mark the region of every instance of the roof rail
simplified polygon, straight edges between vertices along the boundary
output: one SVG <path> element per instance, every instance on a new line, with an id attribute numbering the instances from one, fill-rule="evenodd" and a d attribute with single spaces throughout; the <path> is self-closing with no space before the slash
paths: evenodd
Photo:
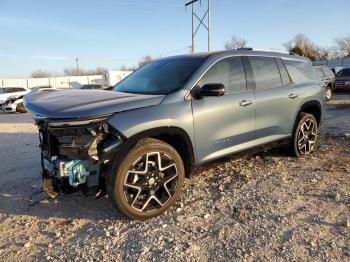
<path id="1" fill-rule="evenodd" d="M 252 51 L 253 49 L 254 48 L 246 47 L 241 47 L 243 48 L 238 48 L 235 50 L 244 51 Z"/>
<path id="2" fill-rule="evenodd" d="M 254 49 L 250 47 L 244 47 L 242 48 L 238 48 L 235 50 L 244 51 L 257 51 L 272 52 L 287 54 L 292 55 L 296 55 L 295 53 L 287 51 L 272 50 L 266 49 Z"/>

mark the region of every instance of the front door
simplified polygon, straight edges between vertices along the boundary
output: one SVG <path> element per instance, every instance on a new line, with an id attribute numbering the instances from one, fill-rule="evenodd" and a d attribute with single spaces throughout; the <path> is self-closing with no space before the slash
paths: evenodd
<path id="1" fill-rule="evenodd" d="M 225 95 L 220 97 L 205 97 L 198 99 L 192 99 L 192 105 L 196 144 L 197 162 L 201 163 L 236 152 L 247 147 L 254 137 L 255 123 L 254 92 L 247 89 L 245 72 L 241 57 L 230 57 L 222 60 L 214 64 L 197 83 L 200 88 L 206 84 L 215 84 L 219 83 L 224 85 L 226 89 Z"/>

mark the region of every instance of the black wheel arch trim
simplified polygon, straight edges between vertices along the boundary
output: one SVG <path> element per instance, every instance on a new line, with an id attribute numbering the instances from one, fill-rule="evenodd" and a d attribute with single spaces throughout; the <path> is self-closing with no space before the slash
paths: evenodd
<path id="1" fill-rule="evenodd" d="M 319 127 L 322 121 L 323 114 L 322 107 L 320 102 L 316 100 L 310 100 L 312 101 L 305 102 L 300 108 L 297 116 L 296 117 L 296 123 L 301 112 L 307 112 L 307 110 L 305 109 L 312 107 L 317 107 L 317 108 L 319 112 L 319 116 L 315 116 L 316 119 L 318 123 L 318 125 Z"/>
<path id="2" fill-rule="evenodd" d="M 181 155 L 182 152 L 178 152 L 182 158 L 185 166 L 186 176 L 189 176 L 195 163 L 195 159 L 194 148 L 191 140 L 189 136 L 186 131 L 181 128 L 172 126 L 167 126 L 163 127 L 159 127 L 146 130 L 140 132 L 133 135 L 129 137 L 122 143 L 120 145 L 111 157 L 110 160 L 113 161 L 110 170 L 106 174 L 106 182 L 107 192 L 111 192 L 113 185 L 113 175 L 116 171 L 125 156 L 129 150 L 137 144 L 137 142 L 145 138 L 155 138 L 163 141 L 168 143 L 167 141 L 162 139 L 162 136 L 176 135 L 181 137 L 185 143 L 186 147 L 187 158 Z M 173 145 L 169 143 L 172 146 L 178 151 L 178 149 Z"/>

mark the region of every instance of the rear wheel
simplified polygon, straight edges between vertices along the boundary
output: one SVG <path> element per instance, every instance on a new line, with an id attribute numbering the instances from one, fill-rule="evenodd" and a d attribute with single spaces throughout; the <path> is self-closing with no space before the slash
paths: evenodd
<path id="1" fill-rule="evenodd" d="M 317 121 L 313 115 L 306 113 L 300 113 L 298 124 L 295 129 L 292 137 L 291 146 L 292 152 L 295 156 L 300 157 L 304 155 L 308 155 L 314 151 L 316 145 L 318 134 L 317 136 L 318 128 Z"/>
<path id="2" fill-rule="evenodd" d="M 333 94 L 332 89 L 331 87 L 327 87 L 326 92 L 326 101 L 330 101 L 332 97 L 332 92 Z"/>
<path id="3" fill-rule="evenodd" d="M 168 144 L 162 141 L 154 139 L 144 139 L 129 151 L 124 159 L 121 163 L 115 175 L 113 191 L 112 194 L 115 202 L 120 210 L 130 218 L 140 220 L 145 220 L 157 216 L 161 214 L 174 204 L 181 192 L 184 180 L 185 174 L 183 162 L 180 156 L 176 150 Z"/>

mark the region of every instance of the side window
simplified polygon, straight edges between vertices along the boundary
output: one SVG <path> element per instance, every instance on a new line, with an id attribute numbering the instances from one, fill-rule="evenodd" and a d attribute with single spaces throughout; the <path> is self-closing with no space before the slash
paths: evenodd
<path id="1" fill-rule="evenodd" d="M 233 92 L 237 92 L 246 91 L 246 78 L 241 57 L 233 57 L 231 58 L 227 58 L 218 62 L 209 69 L 201 79 L 198 84 L 202 86 L 206 84 L 210 84 L 219 83 L 224 85 L 228 93 Z"/>
<path id="2" fill-rule="evenodd" d="M 319 80 L 316 72 L 313 68 L 311 64 L 311 62 L 300 61 L 292 60 L 283 60 L 284 63 L 293 81 L 297 83 L 302 82 L 315 80 Z"/>
<path id="3" fill-rule="evenodd" d="M 5 91 L 5 93 L 11 93 L 15 92 L 14 89 L 15 88 L 6 88 Z"/>
<path id="4" fill-rule="evenodd" d="M 271 57 L 249 57 L 249 59 L 253 72 L 257 89 L 266 89 L 278 87 L 281 87 L 282 85 L 281 77 L 276 63 L 275 59 Z"/>
<path id="5" fill-rule="evenodd" d="M 333 72 L 330 68 L 326 67 L 324 67 L 323 70 L 326 76 L 326 77 L 331 78 L 335 77 L 334 76 L 334 73 Z"/>
<path id="6" fill-rule="evenodd" d="M 4 94 L 5 93 L 5 89 L 4 88 L 0 88 L 0 94 Z"/>
<path id="7" fill-rule="evenodd" d="M 284 86 L 286 86 L 292 84 L 292 81 L 285 66 L 282 61 L 282 59 L 278 58 L 276 60 L 278 67 L 282 80 L 283 87 Z"/>

